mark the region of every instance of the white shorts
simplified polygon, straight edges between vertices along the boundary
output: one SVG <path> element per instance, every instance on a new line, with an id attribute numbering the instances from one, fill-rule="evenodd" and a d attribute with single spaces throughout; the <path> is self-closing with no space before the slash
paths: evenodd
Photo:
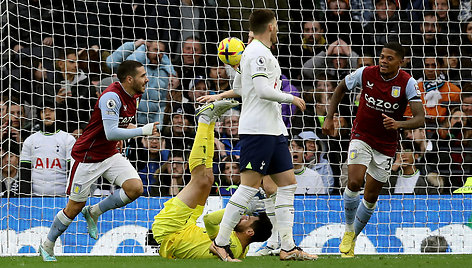
<path id="1" fill-rule="evenodd" d="M 71 171 L 69 177 L 67 189 L 67 194 L 70 195 L 70 199 L 77 202 L 85 202 L 89 196 L 91 186 L 101 175 L 111 183 L 120 186 L 127 180 L 135 178 L 138 179 L 140 178 L 136 170 L 127 159 L 118 153 L 101 162 L 93 163 L 83 163 L 72 160 L 71 163 Z"/>
<path id="2" fill-rule="evenodd" d="M 349 146 L 348 157 L 348 165 L 353 164 L 361 164 L 367 167 L 367 173 L 373 177 L 376 180 L 380 182 L 385 183 L 388 179 L 390 175 L 393 161 L 393 157 L 387 156 L 379 152 L 374 149 L 369 145 L 363 141 L 356 139 L 352 139 Z"/>

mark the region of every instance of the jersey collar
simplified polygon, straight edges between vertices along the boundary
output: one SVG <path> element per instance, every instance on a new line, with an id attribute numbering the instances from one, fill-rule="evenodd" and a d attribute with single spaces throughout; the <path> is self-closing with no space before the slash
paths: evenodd
<path id="1" fill-rule="evenodd" d="M 50 136 L 56 134 L 61 130 L 59 129 L 54 132 L 53 133 L 49 132 L 45 132 L 41 130 L 40 129 L 40 133 L 41 133 L 46 136 Z"/>
<path id="2" fill-rule="evenodd" d="M 391 81 L 398 77 L 399 73 L 401 69 L 402 68 L 399 68 L 396 75 L 392 78 L 390 79 L 385 79 L 380 73 L 380 77 L 386 82 Z"/>
<path id="3" fill-rule="evenodd" d="M 266 46 L 264 43 L 259 40 L 254 38 L 253 42 L 254 41 L 257 41 L 263 45 L 265 47 L 270 50 L 270 47 Z"/>

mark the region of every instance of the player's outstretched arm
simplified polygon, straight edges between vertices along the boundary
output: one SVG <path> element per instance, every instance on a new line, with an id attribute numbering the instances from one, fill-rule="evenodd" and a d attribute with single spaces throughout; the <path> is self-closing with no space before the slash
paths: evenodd
<path id="1" fill-rule="evenodd" d="M 335 113 L 337 113 L 338 106 L 345 94 L 345 93 L 348 89 L 346 85 L 344 78 L 338 85 L 335 90 L 331 99 L 328 109 L 327 115 L 323 124 L 322 129 L 322 133 L 326 135 L 334 136 L 334 131 L 335 131 L 333 118 Z"/>
<path id="2" fill-rule="evenodd" d="M 229 90 L 216 95 L 210 95 L 202 96 L 198 98 L 197 99 L 198 102 L 209 103 L 207 102 L 212 102 L 226 98 L 239 98 L 240 96 L 233 91 L 235 90 Z"/>
<path id="3" fill-rule="evenodd" d="M 158 122 L 146 124 L 146 125 L 142 127 L 129 129 L 127 128 L 118 128 L 118 120 L 108 119 L 103 120 L 104 129 L 107 140 L 113 140 L 115 141 L 120 140 L 124 140 L 143 135 L 146 136 L 152 135 L 156 128 Z"/>
<path id="4" fill-rule="evenodd" d="M 205 228 L 210 239 L 213 240 L 215 239 L 218 233 L 219 229 L 219 224 L 221 223 L 224 213 L 225 209 L 222 209 L 217 211 L 207 214 L 203 217 L 204 225 L 205 223 Z"/>
<path id="5" fill-rule="evenodd" d="M 411 101 L 409 102 L 413 116 L 412 119 L 404 121 L 397 121 L 390 117 L 382 113 L 383 119 L 383 123 L 384 127 L 388 130 L 396 130 L 401 128 L 406 129 L 412 129 L 416 128 L 423 127 L 425 123 L 425 114 L 422 102 L 420 101 Z"/>

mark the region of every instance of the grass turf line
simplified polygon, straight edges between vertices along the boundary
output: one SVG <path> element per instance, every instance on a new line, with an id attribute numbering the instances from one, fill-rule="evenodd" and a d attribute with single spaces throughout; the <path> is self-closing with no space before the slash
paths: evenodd
<path id="1" fill-rule="evenodd" d="M 205 268 L 218 267 L 223 267 L 223 265 L 257 268 L 294 267 L 319 267 L 328 268 L 332 267 L 365 268 L 380 268 L 394 267 L 409 268 L 462 267 L 469 267 L 471 260 L 471 255 L 424 255 L 359 255 L 352 259 L 343 259 L 335 255 L 321 255 L 317 261 L 307 261 L 303 262 L 297 261 L 282 262 L 276 257 L 248 257 L 241 263 L 233 263 L 227 264 L 215 259 L 181 260 L 170 260 L 159 257 L 145 256 L 121 256 L 117 257 L 105 256 L 81 256 L 77 257 L 59 256 L 57 263 L 44 263 L 40 257 L 4 257 L 0 258 L 0 267 L 32 267 L 36 268 L 47 267 L 63 267 L 72 268 L 77 267 L 122 268 L 131 268 L 170 267 Z"/>

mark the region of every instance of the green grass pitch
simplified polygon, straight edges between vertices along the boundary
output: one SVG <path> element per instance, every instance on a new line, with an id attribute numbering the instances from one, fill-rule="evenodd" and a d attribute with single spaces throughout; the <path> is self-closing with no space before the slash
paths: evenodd
<path id="1" fill-rule="evenodd" d="M 471 267 L 472 255 L 424 255 L 359 255 L 352 259 L 342 259 L 338 256 L 334 255 L 321 255 L 317 261 L 287 261 L 283 262 L 278 260 L 278 257 L 248 257 L 241 263 L 224 263 L 216 259 L 198 260 L 170 260 L 159 257 L 145 256 L 141 257 L 129 256 L 110 257 L 108 256 L 82 256 L 78 257 L 58 256 L 58 262 L 52 263 L 44 263 L 40 257 L 4 257 L 0 258 L 0 267 L 32 267 L 36 268 L 45 267 L 63 267 L 72 268 L 76 267 L 123 268 L 130 268 L 173 267 L 196 268 L 225 267 L 237 267 L 264 268 L 287 267 L 313 267 L 328 268 L 333 267 L 358 268 L 384 268 L 388 267 L 403 268 L 436 268 L 434 267 L 458 268 Z"/>

